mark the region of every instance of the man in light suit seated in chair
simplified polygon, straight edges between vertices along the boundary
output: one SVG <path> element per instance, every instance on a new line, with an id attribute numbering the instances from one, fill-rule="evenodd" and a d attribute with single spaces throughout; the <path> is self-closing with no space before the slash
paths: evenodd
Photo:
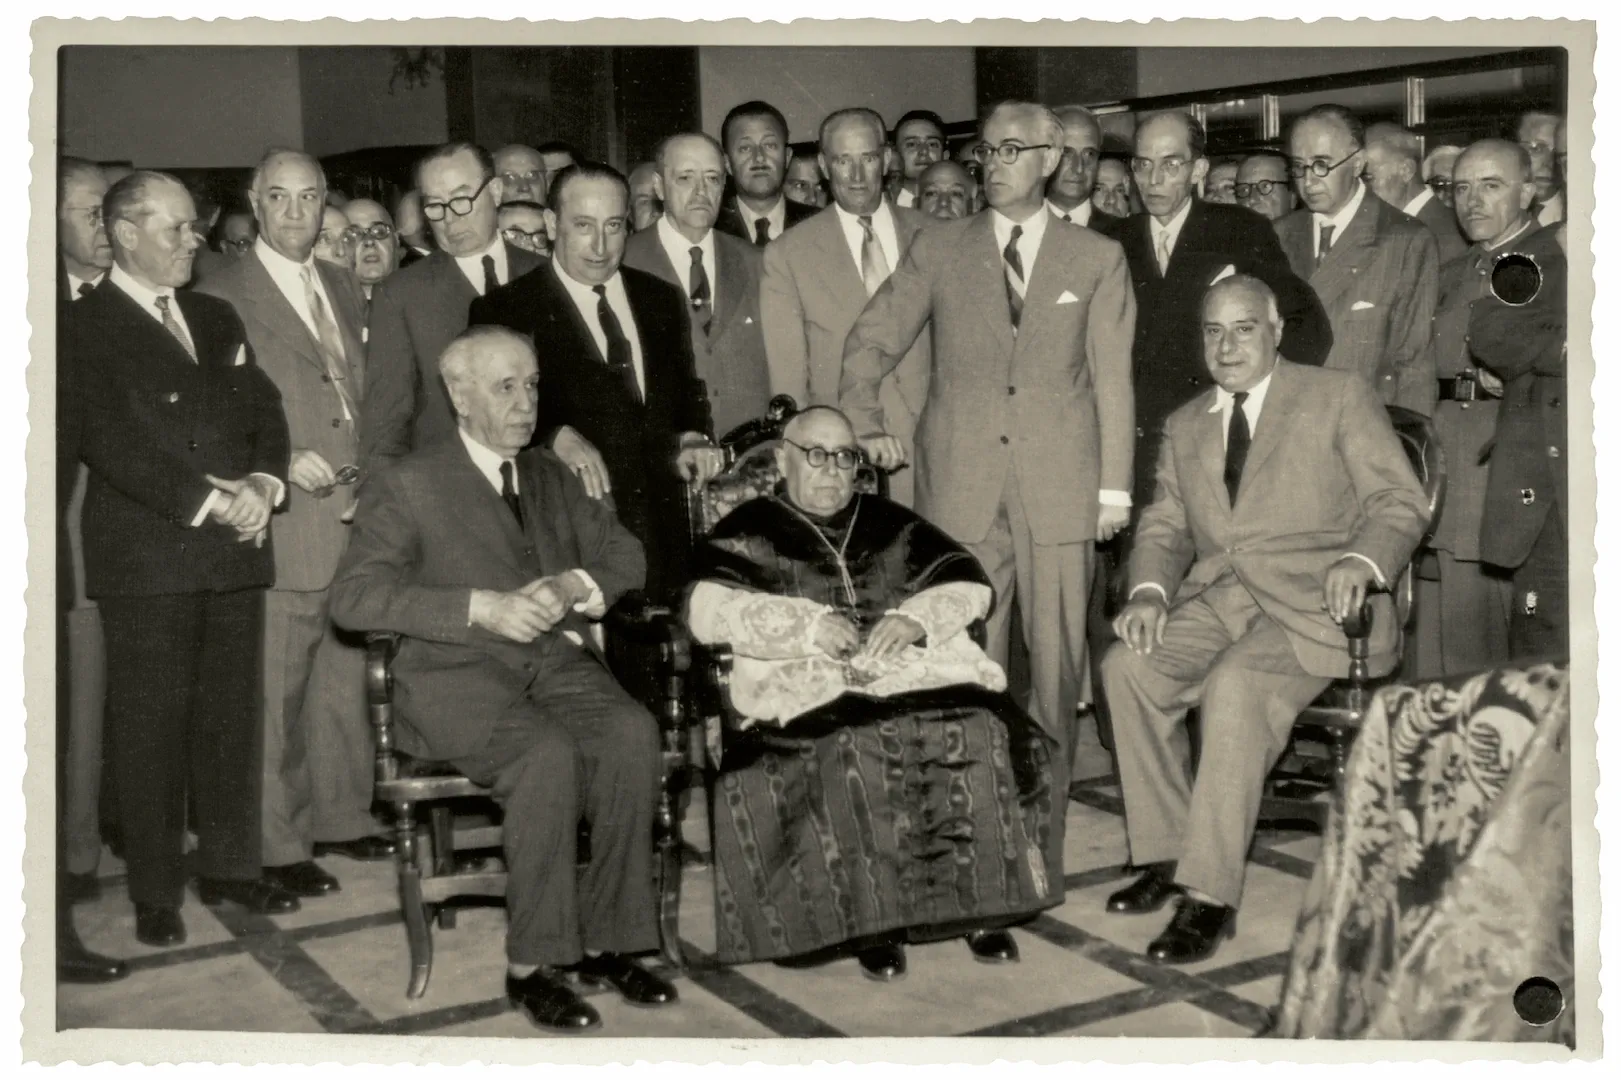
<path id="1" fill-rule="evenodd" d="M 1007 693 L 1005 673 L 974 640 L 969 627 L 986 616 L 992 600 L 987 576 L 967 550 L 903 505 L 855 490 L 858 442 L 844 414 L 820 405 L 789 420 L 775 454 L 782 481 L 774 492 L 746 501 L 722 518 L 698 553 L 698 581 L 689 594 L 689 625 L 699 643 L 727 645 L 733 655 L 729 719 L 722 737 L 713 807 L 718 958 L 730 964 L 771 958 L 786 966 L 809 966 L 853 955 L 868 978 L 894 980 L 906 972 L 904 944 L 965 936 L 977 960 L 1017 961 L 1017 945 L 1007 928 L 1063 901 L 1060 827 L 1066 793 L 1053 787 L 1050 759 L 1056 748 Z"/>
<path id="2" fill-rule="evenodd" d="M 1260 279 L 1237 274 L 1210 286 L 1203 299 L 1204 359 L 1217 385 L 1170 414 L 1161 443 L 1154 500 L 1141 517 L 1129 565 L 1130 600 L 1113 624 L 1121 640 L 1105 656 L 1101 674 L 1113 717 L 1131 860 L 1142 877 L 1107 900 L 1111 913 L 1145 913 L 1176 899 L 1176 916 L 1147 949 L 1151 961 L 1187 964 L 1207 958 L 1232 931 L 1265 779 L 1284 749 L 1298 713 L 1350 669 L 1345 622 L 1361 619 L 1364 599 L 1395 582 L 1426 529 L 1429 511 L 1425 493 L 1370 382 L 1362 374 L 1293 364 L 1275 352 L 1283 329 L 1276 297 Z M 1395 668 L 1400 640 L 1390 595 L 1373 595 L 1369 669 L 1377 677 Z M 1191 781 L 1185 714 L 1199 706 L 1202 757 Z"/>

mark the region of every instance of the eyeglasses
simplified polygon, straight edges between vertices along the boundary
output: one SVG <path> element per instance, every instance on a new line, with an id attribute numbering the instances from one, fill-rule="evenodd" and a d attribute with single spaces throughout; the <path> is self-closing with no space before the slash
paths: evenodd
<path id="1" fill-rule="evenodd" d="M 475 202 L 496 177 L 492 175 L 486 179 L 472 195 L 452 198 L 444 202 L 423 202 L 421 207 L 424 217 L 430 221 L 439 221 L 444 219 L 447 211 L 459 217 L 467 216 L 472 212 Z"/>
<path id="2" fill-rule="evenodd" d="M 1011 142 L 1006 142 L 994 147 L 987 143 L 980 143 L 973 148 L 974 159 L 983 165 L 989 165 L 993 156 L 1005 164 L 1014 164 L 1022 154 L 1028 151 L 1052 148 L 1052 144 L 1042 144 L 1024 145 Z"/>
<path id="3" fill-rule="evenodd" d="M 352 226 L 345 230 L 343 235 L 348 242 L 357 245 L 368 240 L 380 244 L 385 242 L 395 235 L 395 231 L 392 226 L 384 222 L 375 222 L 370 227 Z"/>
<path id="4" fill-rule="evenodd" d="M 1452 181 L 1443 177 L 1436 176 L 1429 179 L 1426 183 L 1429 188 L 1436 193 L 1440 193 L 1450 191 L 1453 186 Z"/>
<path id="5" fill-rule="evenodd" d="M 544 228 L 533 231 L 526 230 L 515 226 L 510 226 L 500 231 L 504 239 L 521 246 L 523 242 L 544 242 L 547 235 Z"/>
<path id="6" fill-rule="evenodd" d="M 329 496 L 336 486 L 352 486 L 360 480 L 362 475 L 360 468 L 353 464 L 348 464 L 339 468 L 334 475 L 334 484 L 311 492 L 317 498 L 325 498 Z"/>
<path id="7" fill-rule="evenodd" d="M 1290 177 L 1297 179 L 1303 178 L 1308 172 L 1319 178 L 1324 178 L 1354 158 L 1362 150 L 1358 149 L 1339 161 L 1331 164 L 1321 159 L 1316 159 L 1309 163 L 1293 159 L 1289 161 L 1287 166 Z"/>
<path id="8" fill-rule="evenodd" d="M 323 230 L 317 237 L 317 246 L 335 252 L 342 252 L 348 250 L 348 237 L 346 232 L 334 234 Z"/>
<path id="9" fill-rule="evenodd" d="M 249 237 L 238 239 L 225 239 L 222 243 L 224 249 L 245 253 L 253 247 L 255 243 L 255 237 Z"/>
<path id="10" fill-rule="evenodd" d="M 1131 171 L 1138 176 L 1150 177 L 1158 170 L 1163 170 L 1163 175 L 1168 179 L 1177 180 L 1190 165 L 1189 160 L 1174 156 L 1161 159 L 1157 162 L 1145 157 L 1133 156 L 1130 162 Z"/>
<path id="11" fill-rule="evenodd" d="M 501 173 L 500 177 L 505 187 L 523 187 L 536 186 L 543 183 L 547 174 L 543 169 L 519 173 Z"/>
<path id="12" fill-rule="evenodd" d="M 1276 189 L 1283 189 L 1287 182 L 1279 180 L 1259 180 L 1261 181 L 1234 183 L 1234 195 L 1239 199 L 1246 199 L 1253 193 L 1264 197 L 1269 195 Z"/>
<path id="13" fill-rule="evenodd" d="M 1099 151 L 1095 148 L 1086 148 L 1078 151 L 1072 148 L 1067 147 L 1063 150 L 1061 165 L 1078 166 L 1083 169 L 1088 169 L 1099 160 Z"/>
<path id="14" fill-rule="evenodd" d="M 859 460 L 858 451 L 848 448 L 841 448 L 835 451 L 830 451 L 822 447 L 807 447 L 784 438 L 785 443 L 798 449 L 805 454 L 808 464 L 813 468 L 822 468 L 831 458 L 839 470 L 848 472 L 854 469 Z"/>

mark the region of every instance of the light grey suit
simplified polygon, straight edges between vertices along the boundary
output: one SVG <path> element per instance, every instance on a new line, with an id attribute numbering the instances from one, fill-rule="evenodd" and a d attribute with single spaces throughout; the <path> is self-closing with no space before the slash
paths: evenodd
<path id="1" fill-rule="evenodd" d="M 772 394 L 791 394 L 800 405 L 838 405 L 846 339 L 869 299 L 835 207 L 831 205 L 765 247 L 760 300 Z M 920 337 L 883 379 L 878 392 L 890 433 L 900 439 L 910 455 L 915 428 L 926 398 L 929 375 L 929 341 Z M 929 219 L 914 211 L 891 206 L 901 263 Z M 890 497 L 910 507 L 914 503 L 915 465 L 891 476 Z"/>
<path id="2" fill-rule="evenodd" d="M 266 597 L 263 684 L 265 732 L 263 817 L 263 857 L 265 866 L 283 866 L 311 858 L 313 842 L 349 840 L 376 830 L 370 814 L 372 749 L 364 702 L 364 653 L 337 638 L 328 614 L 328 592 L 351 528 L 342 520 L 353 502 L 354 488 L 341 486 L 322 499 L 289 482 L 284 506 L 273 518 L 276 582 Z M 358 415 L 346 418 L 315 336 L 278 287 L 256 251 L 209 277 L 197 290 L 230 301 L 242 319 L 257 362 L 280 391 L 294 453 L 313 449 L 335 470 L 359 460 Z M 366 302 L 354 275 L 314 260 L 343 347 L 352 402 L 362 401 L 365 355 L 361 337 Z"/>

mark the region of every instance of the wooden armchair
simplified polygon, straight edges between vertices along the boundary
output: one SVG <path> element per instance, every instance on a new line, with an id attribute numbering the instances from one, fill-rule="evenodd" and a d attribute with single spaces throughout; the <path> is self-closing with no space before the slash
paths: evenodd
<path id="1" fill-rule="evenodd" d="M 1396 672 L 1376 679 L 1369 676 L 1368 660 L 1372 618 L 1371 603 L 1364 602 L 1362 609 L 1344 622 L 1351 667 L 1347 678 L 1337 681 L 1300 714 L 1291 737 L 1291 752 L 1304 740 L 1327 743 L 1328 768 L 1313 768 L 1298 754 L 1286 753 L 1269 781 L 1259 814 L 1264 821 L 1312 821 L 1320 830 L 1326 821 L 1327 807 L 1320 797 L 1326 792 L 1342 792 L 1348 752 L 1366 715 L 1374 691 L 1396 680 Z M 1437 523 L 1446 491 L 1446 467 L 1443 451 L 1430 419 L 1400 406 L 1387 407 L 1394 428 L 1424 490 L 1430 513 L 1430 529 Z M 1411 561 L 1391 584 L 1399 632 L 1406 635 L 1413 616 L 1413 569 Z"/>
<path id="2" fill-rule="evenodd" d="M 367 635 L 367 694 L 369 718 L 375 733 L 375 797 L 392 809 L 400 899 L 410 956 L 409 999 L 421 998 L 426 990 L 433 962 L 432 923 L 447 931 L 456 927 L 456 900 L 505 897 L 508 873 L 500 861 L 502 830 L 500 811 L 489 789 L 470 780 L 445 763 L 414 758 L 396 749 L 391 664 L 402 638 L 394 633 L 374 633 Z M 663 776 L 654 829 L 657 916 L 662 957 L 674 968 L 684 966 L 678 933 L 680 886 L 678 805 L 671 794 L 686 787 L 683 715 L 684 682 L 690 661 L 685 630 L 667 609 L 621 602 L 603 622 L 609 636 L 658 650 L 663 685 L 651 707 L 663 733 Z M 590 841 L 582 823 L 582 854 Z"/>

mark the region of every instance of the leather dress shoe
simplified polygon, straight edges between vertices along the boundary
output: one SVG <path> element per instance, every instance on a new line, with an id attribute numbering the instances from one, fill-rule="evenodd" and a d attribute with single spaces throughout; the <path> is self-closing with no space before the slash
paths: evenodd
<path id="1" fill-rule="evenodd" d="M 102 984 L 124 979 L 130 971 L 124 961 L 100 955 L 87 950 L 71 925 L 58 934 L 56 958 L 57 981 L 61 983 L 82 984 Z"/>
<path id="2" fill-rule="evenodd" d="M 366 835 L 351 840 L 332 842 L 315 842 L 314 847 L 314 856 L 318 858 L 333 855 L 338 855 L 359 861 L 379 861 L 393 857 L 396 852 L 396 843 L 391 837 L 376 835 Z"/>
<path id="3" fill-rule="evenodd" d="M 629 1004 L 640 1007 L 655 1007 L 674 1003 L 679 998 L 673 985 L 623 954 L 606 952 L 596 956 L 588 956 L 571 969 L 582 982 L 594 985 L 608 985 L 616 989 Z"/>
<path id="4" fill-rule="evenodd" d="M 791 970 L 804 970 L 824 966 L 852 955 L 852 951 L 845 942 L 826 947 L 810 952 L 777 959 L 773 961 L 774 965 Z"/>
<path id="5" fill-rule="evenodd" d="M 518 979 L 509 973 L 506 979 L 506 990 L 509 1001 L 528 1016 L 537 1026 L 560 1032 L 576 1032 L 598 1027 L 601 1022 L 600 1015 L 557 975 L 544 967 L 527 976 Z"/>
<path id="6" fill-rule="evenodd" d="M 1110 895 L 1106 903 L 1106 910 L 1111 913 L 1140 914 L 1160 910 L 1172 896 L 1180 895 L 1181 890 L 1173 881 L 1174 863 L 1163 862 L 1146 865 L 1140 877 L 1130 885 Z"/>
<path id="7" fill-rule="evenodd" d="M 889 942 L 865 947 L 856 952 L 856 957 L 864 975 L 872 980 L 888 982 L 903 979 L 906 973 L 906 961 L 903 946 L 897 943 Z"/>
<path id="8" fill-rule="evenodd" d="M 287 865 L 265 868 L 264 875 L 267 880 L 297 897 L 316 897 L 340 890 L 341 886 L 337 878 L 324 870 L 311 859 Z"/>
<path id="9" fill-rule="evenodd" d="M 1222 941 L 1233 936 L 1236 930 L 1236 910 L 1225 905 L 1203 902 L 1184 895 L 1178 901 L 1176 912 L 1167 928 L 1149 944 L 1147 954 L 1150 960 L 1163 964 L 1182 964 L 1199 962 L 1213 955 Z"/>
<path id="10" fill-rule="evenodd" d="M 1018 946 L 1010 931 L 1004 929 L 971 931 L 966 937 L 967 944 L 976 961 L 984 963 L 1007 963 L 1018 962 L 1020 958 Z"/>
<path id="11" fill-rule="evenodd" d="M 63 899 L 70 905 L 97 901 L 101 896 L 100 880 L 93 871 L 84 873 L 64 873 L 59 886 L 64 895 Z"/>
<path id="12" fill-rule="evenodd" d="M 186 930 L 177 907 L 141 904 L 136 904 L 136 937 L 142 944 L 160 948 L 176 946 L 186 942 Z"/>
<path id="13" fill-rule="evenodd" d="M 205 905 L 216 906 L 227 901 L 232 902 L 253 913 L 269 915 L 296 912 L 301 906 L 298 898 L 278 884 L 262 878 L 249 880 L 229 880 L 198 878 L 197 883 L 198 896 Z"/>

